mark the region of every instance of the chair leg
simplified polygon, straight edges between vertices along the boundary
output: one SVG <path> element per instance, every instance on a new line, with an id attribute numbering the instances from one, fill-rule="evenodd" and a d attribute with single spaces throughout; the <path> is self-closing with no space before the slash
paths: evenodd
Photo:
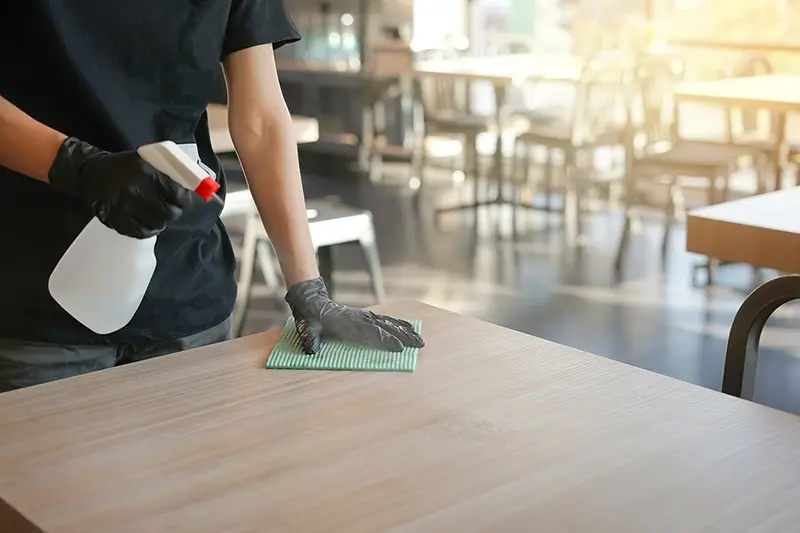
<path id="1" fill-rule="evenodd" d="M 707 268 L 707 284 L 712 287 L 715 283 L 716 274 L 718 270 L 720 264 L 719 260 L 713 258 L 709 258 Z"/>
<path id="2" fill-rule="evenodd" d="M 374 131 L 369 156 L 369 178 L 372 183 L 379 182 L 382 178 L 383 157 L 380 148 L 379 138 L 383 142 L 385 131 L 385 106 L 383 101 L 378 100 L 374 106 Z"/>
<path id="3" fill-rule="evenodd" d="M 523 142 L 522 144 L 523 152 L 521 159 L 522 163 L 522 172 L 520 182 L 521 184 L 528 185 L 530 178 L 531 154 L 531 147 L 527 143 Z"/>
<path id="4" fill-rule="evenodd" d="M 477 148 L 477 136 L 468 136 L 466 145 L 467 149 L 465 155 L 465 175 L 469 176 L 471 174 L 473 178 L 473 199 L 476 204 L 480 201 L 480 195 L 479 190 L 480 186 L 479 155 Z"/>
<path id="5" fill-rule="evenodd" d="M 520 151 L 521 147 L 524 151 L 524 143 L 519 139 L 515 139 L 514 144 L 513 159 L 512 174 L 516 179 L 520 179 L 523 173 L 522 165 L 523 155 L 521 154 L 525 153 Z"/>
<path id="6" fill-rule="evenodd" d="M 713 205 L 720 202 L 720 191 L 718 187 L 719 175 L 715 174 L 710 177 L 710 186 L 708 192 L 708 204 Z M 710 286 L 714 285 L 717 271 L 720 265 L 719 260 L 712 258 L 708 258 L 708 262 L 706 267 L 707 275 L 707 285 Z M 727 190 L 727 182 L 725 186 Z"/>
<path id="7" fill-rule="evenodd" d="M 582 237 L 582 212 L 581 208 L 582 192 L 577 174 L 578 166 L 575 153 L 570 152 L 566 152 L 564 169 L 566 178 L 565 180 L 566 184 L 564 198 L 564 216 L 565 232 L 568 244 L 576 246 L 580 246 L 580 241 Z"/>
<path id="8" fill-rule="evenodd" d="M 631 223 L 632 219 L 629 208 L 625 208 L 625 216 L 623 226 L 617 247 L 614 264 L 615 266 L 615 271 L 618 275 L 621 272 L 624 255 L 627 248 L 629 238 L 631 231 Z"/>
<path id="9" fill-rule="evenodd" d="M 256 263 L 258 225 L 261 224 L 260 219 L 256 216 L 252 216 L 248 218 L 245 230 L 243 246 L 241 256 L 239 277 L 237 281 L 238 292 L 233 314 L 232 325 L 232 332 L 237 336 L 241 335 L 251 297 L 253 271 Z"/>
<path id="10" fill-rule="evenodd" d="M 324 246 L 317 249 L 318 265 L 320 275 L 324 281 L 330 295 L 332 295 L 334 291 L 334 284 L 332 276 L 333 274 L 333 246 Z"/>
<path id="11" fill-rule="evenodd" d="M 374 232 L 375 231 L 371 223 L 369 228 L 364 231 L 359 241 L 370 278 L 373 293 L 378 303 L 384 302 L 386 298 L 385 288 L 381 265 Z"/>
<path id="12" fill-rule="evenodd" d="M 626 163 L 627 171 L 622 199 L 624 212 L 624 221 L 617 247 L 614 264 L 615 266 L 615 271 L 618 276 L 621 273 L 623 261 L 632 229 L 633 219 L 632 209 L 636 203 L 638 190 L 634 177 L 638 169 L 633 166 Z"/>
<path id="13" fill-rule="evenodd" d="M 673 177 L 670 182 L 668 193 L 667 204 L 665 207 L 665 216 L 664 231 L 662 236 L 661 251 L 662 261 L 666 258 L 670 235 L 676 218 L 677 205 L 681 202 L 678 198 L 680 186 L 679 178 Z"/>
<path id="14" fill-rule="evenodd" d="M 552 196 L 553 192 L 552 187 L 553 170 L 552 155 L 552 150 L 547 147 L 546 154 L 544 180 L 545 208 L 547 212 L 551 212 L 552 208 Z"/>
<path id="15" fill-rule="evenodd" d="M 371 182 L 376 183 L 382 180 L 383 174 L 383 159 L 381 154 L 378 149 L 374 149 L 370 157 L 369 162 L 369 178 Z"/>
<path id="16" fill-rule="evenodd" d="M 412 205 L 414 210 L 418 213 L 422 206 L 422 199 L 425 189 L 425 168 L 427 161 L 424 145 L 424 138 L 421 142 L 422 146 L 415 146 L 410 167 L 410 183 L 415 177 L 418 181 L 418 187 L 412 190 Z"/>
<path id="17" fill-rule="evenodd" d="M 256 246 L 256 252 L 258 263 L 266 284 L 268 288 L 275 290 L 279 288 L 281 284 L 278 277 L 273 259 L 273 255 L 269 243 L 263 240 L 259 240 Z"/>

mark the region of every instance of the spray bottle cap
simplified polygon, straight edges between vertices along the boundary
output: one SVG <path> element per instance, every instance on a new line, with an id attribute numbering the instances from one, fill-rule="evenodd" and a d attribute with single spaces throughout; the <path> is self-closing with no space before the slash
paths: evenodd
<path id="1" fill-rule="evenodd" d="M 206 201 L 216 198 L 216 193 L 220 188 L 220 184 L 215 180 L 172 141 L 164 141 L 141 146 L 137 151 L 141 158 L 152 166 L 185 188 L 193 191 Z"/>

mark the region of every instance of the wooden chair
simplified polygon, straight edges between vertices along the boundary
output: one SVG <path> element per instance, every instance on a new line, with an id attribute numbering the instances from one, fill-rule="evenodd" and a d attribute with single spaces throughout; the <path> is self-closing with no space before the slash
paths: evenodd
<path id="1" fill-rule="evenodd" d="M 490 131 L 494 125 L 494 117 L 471 114 L 470 105 L 470 81 L 455 77 L 430 74 L 418 76 L 415 82 L 415 92 L 419 116 L 417 121 L 419 125 L 412 155 L 412 173 L 419 178 L 420 186 L 417 190 L 417 199 L 425 184 L 424 171 L 429 162 L 428 143 L 432 137 L 453 137 L 462 140 L 462 170 L 465 176 L 474 180 L 475 201 L 478 201 L 479 156 L 477 144 L 479 135 Z"/>
<path id="2" fill-rule="evenodd" d="M 538 113 L 533 109 L 528 115 L 531 127 L 516 136 L 515 142 L 516 174 L 522 183 L 530 183 L 531 151 L 538 147 L 546 149 L 545 170 L 543 184 L 545 200 L 544 210 L 551 210 L 551 199 L 553 188 L 554 154 L 559 151 L 563 156 L 564 194 L 565 217 L 575 225 L 576 232 L 580 234 L 582 203 L 585 190 L 593 183 L 579 172 L 593 166 L 593 156 L 596 149 L 625 145 L 627 118 L 625 99 L 625 87 L 630 78 L 629 70 L 622 61 L 596 58 L 588 61 L 575 88 L 575 101 L 571 113 Z"/>
<path id="3" fill-rule="evenodd" d="M 775 159 L 781 136 L 777 130 L 780 124 L 776 113 L 761 109 L 744 108 L 740 109 L 733 106 L 726 108 L 726 143 L 751 150 L 753 159 L 753 167 L 757 175 L 757 192 L 761 193 L 776 189 L 778 182 L 776 178 L 780 165 Z M 761 54 L 749 54 L 742 57 L 738 57 L 724 68 L 722 74 L 726 77 L 747 77 L 773 74 L 773 68 L 768 58 Z M 767 121 L 762 120 L 766 115 Z"/>
<path id="4" fill-rule="evenodd" d="M 635 93 L 631 101 L 631 113 L 634 123 L 629 151 L 625 198 L 625 220 L 616 252 L 615 267 L 618 273 L 621 269 L 635 211 L 639 207 L 659 207 L 656 203 L 649 201 L 645 193 L 660 185 L 667 190 L 666 202 L 662 205 L 665 221 L 661 245 L 662 256 L 666 253 L 671 227 L 683 209 L 683 183 L 685 178 L 698 178 L 705 181 L 707 203 L 711 204 L 726 200 L 728 196 L 728 182 L 731 172 L 737 165 L 740 157 L 752 154 L 752 148 L 712 142 L 684 140 L 679 137 L 678 108 L 674 98 L 674 89 L 682 76 L 682 67 L 651 57 L 642 57 L 635 71 Z"/>

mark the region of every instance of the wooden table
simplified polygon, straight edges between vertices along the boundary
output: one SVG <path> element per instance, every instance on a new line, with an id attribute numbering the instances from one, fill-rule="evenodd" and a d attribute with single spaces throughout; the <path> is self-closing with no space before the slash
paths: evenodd
<path id="1" fill-rule="evenodd" d="M 707 82 L 683 83 L 677 88 L 676 97 L 678 102 L 693 102 L 715 104 L 727 107 L 747 107 L 753 109 L 767 109 L 775 113 L 776 122 L 774 126 L 777 137 L 772 157 L 776 171 L 776 190 L 783 187 L 783 167 L 786 161 L 788 148 L 786 126 L 788 113 L 800 111 L 800 75 L 777 74 L 769 75 L 724 79 Z"/>
<path id="2" fill-rule="evenodd" d="M 415 303 L 384 306 L 381 311 L 423 320 L 427 344 L 414 374 L 266 371 L 263 363 L 278 335 L 274 332 L 0 395 L 0 496 L 8 505 L 0 514 L 3 533 L 26 531 L 8 526 L 12 506 L 47 533 L 316 533 L 509 532 L 566 533 L 667 533 L 734 532 L 784 533 L 796 530 L 800 515 L 800 418 L 782 412 L 499 327 Z"/>
<path id="3" fill-rule="evenodd" d="M 227 106 L 218 104 L 210 104 L 207 109 L 210 135 L 213 148 L 216 153 L 229 153 L 235 151 L 228 127 Z M 316 142 L 319 137 L 318 121 L 314 118 L 298 116 L 292 116 L 295 135 L 298 143 L 307 143 Z"/>
<path id="4" fill-rule="evenodd" d="M 679 100 L 718 104 L 729 106 L 746 106 L 764 108 L 781 113 L 800 111 L 800 75 L 776 75 L 759 76 L 736 78 L 730 78 L 706 82 L 685 83 L 678 86 L 676 96 Z"/>
<path id="5" fill-rule="evenodd" d="M 580 78 L 583 62 L 574 56 L 562 55 L 526 54 L 497 57 L 469 57 L 450 59 L 421 61 L 416 63 L 415 72 L 419 75 L 433 75 L 475 80 L 486 80 L 497 84 L 527 81 L 576 81 Z"/>
<path id="6" fill-rule="evenodd" d="M 687 216 L 687 250 L 724 261 L 747 264 L 763 268 L 771 268 L 790 273 L 800 273 L 800 188 L 793 188 L 722 203 L 693 210 Z"/>

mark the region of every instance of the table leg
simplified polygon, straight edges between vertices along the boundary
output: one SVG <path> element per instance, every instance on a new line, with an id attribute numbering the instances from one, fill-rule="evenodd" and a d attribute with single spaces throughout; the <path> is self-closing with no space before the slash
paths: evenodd
<path id="1" fill-rule="evenodd" d="M 362 129 L 359 141 L 358 160 L 358 168 L 360 172 L 368 173 L 370 169 L 370 164 L 374 147 L 375 136 L 374 125 L 374 106 L 373 102 L 367 102 L 362 109 Z"/>
<path id="2" fill-rule="evenodd" d="M 494 86 L 495 102 L 496 106 L 495 119 L 497 130 L 497 136 L 493 158 L 491 177 L 497 185 L 497 191 L 493 198 L 482 200 L 476 197 L 473 202 L 440 208 L 436 210 L 436 214 L 469 210 L 475 210 L 480 207 L 495 205 L 510 205 L 515 208 L 519 207 L 528 209 L 541 210 L 540 207 L 525 203 L 513 196 L 510 198 L 505 195 L 505 187 L 506 183 L 504 169 L 503 136 L 504 119 L 503 114 L 505 109 L 507 89 L 506 84 L 498 82 Z M 478 186 L 478 178 L 476 172 L 475 186 Z"/>
<path id="3" fill-rule="evenodd" d="M 783 189 L 783 172 L 785 169 L 785 163 L 788 159 L 787 127 L 786 123 L 787 119 L 787 114 L 783 112 L 775 114 L 777 123 L 775 129 L 778 135 L 776 152 L 774 156 L 775 182 L 775 190 L 779 190 Z"/>

